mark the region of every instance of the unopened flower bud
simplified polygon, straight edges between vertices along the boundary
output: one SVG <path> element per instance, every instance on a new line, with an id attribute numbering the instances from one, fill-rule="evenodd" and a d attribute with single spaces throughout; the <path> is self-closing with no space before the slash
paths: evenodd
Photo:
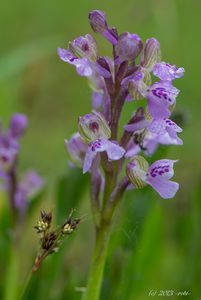
<path id="1" fill-rule="evenodd" d="M 77 56 L 82 57 L 86 57 L 91 60 L 93 61 L 96 60 L 97 56 L 97 45 L 95 40 L 90 34 L 86 34 L 88 35 L 78 37 L 76 39 L 69 43 L 69 49 Z"/>
<path id="2" fill-rule="evenodd" d="M 14 138 L 18 138 L 22 136 L 24 132 L 27 127 L 28 123 L 27 117 L 25 115 L 18 113 L 17 113 L 13 115 L 10 122 L 10 128 L 11 134 Z"/>
<path id="3" fill-rule="evenodd" d="M 44 232 L 50 228 L 52 219 L 52 213 L 47 213 L 43 210 L 42 209 L 40 214 L 41 216 L 41 220 L 38 221 L 36 226 L 34 227 L 37 231 L 37 233 L 41 233 Z"/>
<path id="4" fill-rule="evenodd" d="M 107 122 L 101 113 L 99 113 L 95 111 L 94 111 L 91 113 L 79 118 L 78 129 L 80 134 L 86 142 L 89 142 L 94 141 L 100 138 L 104 138 L 109 139 L 111 135 L 111 131 Z"/>
<path id="5" fill-rule="evenodd" d="M 130 34 L 129 32 L 125 32 L 119 36 L 118 42 L 115 49 L 116 49 L 116 54 L 119 58 L 121 63 L 122 62 L 128 60 L 134 60 L 140 53 L 143 47 L 142 41 L 141 41 L 140 37 L 136 34 Z"/>
<path id="6" fill-rule="evenodd" d="M 143 99 L 146 95 L 147 89 L 151 84 L 151 76 L 149 72 L 145 68 L 141 68 L 139 71 L 138 70 L 134 79 L 130 81 L 129 86 L 128 85 L 130 95 L 132 96 L 134 100 L 139 100 Z"/>
<path id="7" fill-rule="evenodd" d="M 87 146 L 84 142 L 79 133 L 74 133 L 70 139 L 71 140 L 66 140 L 64 141 L 65 145 L 65 147 L 70 157 L 70 159 L 74 165 L 75 165 L 78 167 L 82 167 L 83 165 L 84 158 L 87 150 Z"/>
<path id="8" fill-rule="evenodd" d="M 159 42 L 154 38 L 151 38 L 147 40 L 145 46 L 143 53 L 141 64 L 144 67 L 151 71 L 152 69 L 155 64 L 160 62 L 161 60 L 161 51 Z"/>
<path id="9" fill-rule="evenodd" d="M 126 173 L 128 178 L 135 188 L 142 188 L 146 186 L 146 180 L 147 172 L 149 165 L 147 161 L 141 156 L 136 156 L 129 162 L 126 169 Z"/>
<path id="10" fill-rule="evenodd" d="M 94 32 L 102 34 L 100 33 L 102 33 L 108 28 L 107 24 L 106 17 L 103 11 L 99 10 L 94 10 L 89 13 L 89 21 L 91 26 L 94 31 Z"/>
<path id="11" fill-rule="evenodd" d="M 108 41 L 114 45 L 116 45 L 117 41 L 117 34 L 115 29 L 114 28 L 110 29 L 107 24 L 106 17 L 103 11 L 99 10 L 94 10 L 89 13 L 89 21 L 91 26 L 94 31 L 95 32 L 100 34 L 104 36 Z"/>

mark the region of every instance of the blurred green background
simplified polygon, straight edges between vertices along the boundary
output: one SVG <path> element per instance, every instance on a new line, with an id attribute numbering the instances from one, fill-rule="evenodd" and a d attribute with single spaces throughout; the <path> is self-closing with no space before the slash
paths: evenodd
<path id="1" fill-rule="evenodd" d="M 184 147 L 169 147 L 167 157 L 181 160 L 176 166 L 175 180 L 182 186 L 175 199 L 164 201 L 149 189 L 138 192 L 129 191 L 122 204 L 121 213 L 117 212 L 103 287 L 102 299 L 126 300 L 155 298 L 147 295 L 152 290 L 190 291 L 190 296 L 172 296 L 171 299 L 201 299 L 201 288 L 200 284 L 201 272 L 201 166 L 200 114 L 201 108 L 200 81 L 200 63 L 201 43 L 200 39 L 201 19 L 201 0 L 121 0 L 50 1 L 27 1 L 23 0 L 13 1 L 8 0 L 1 3 L 0 20 L 1 43 L 0 52 L 0 114 L 6 125 L 13 111 L 23 112 L 28 115 L 30 121 L 26 136 L 23 138 L 20 165 L 21 170 L 34 168 L 47 179 L 47 192 L 27 222 L 20 257 L 22 285 L 26 277 L 37 251 L 37 240 L 32 228 L 40 208 L 52 209 L 59 221 L 63 220 L 65 213 L 75 206 L 81 215 L 86 216 L 75 236 L 65 244 L 61 252 L 49 258 L 32 280 L 26 295 L 26 299 L 80 299 L 80 294 L 74 287 L 84 286 L 94 237 L 93 227 L 90 212 L 88 194 L 88 176 L 83 177 L 79 171 L 69 171 L 63 143 L 64 138 L 68 138 L 75 130 L 78 116 L 89 112 L 91 108 L 91 93 L 85 78 L 80 78 L 72 67 L 59 60 L 56 52 L 58 47 L 67 47 L 68 41 L 92 31 L 87 20 L 88 12 L 93 9 L 101 9 L 106 12 L 109 24 L 117 27 L 119 32 L 128 31 L 138 33 L 144 41 L 151 36 L 156 37 L 161 43 L 163 60 L 184 67 L 186 71 L 185 77 L 174 82 L 181 91 L 177 101 L 177 110 L 186 113 L 187 121 L 182 138 L 184 142 Z M 109 44 L 98 36 L 99 52 L 109 55 L 111 50 Z M 6 255 L 5 246 L 8 234 L 3 231 L 0 245 L 2 253 Z M 2 280 L 0 298 L 3 297 L 3 271 L 5 267 L 5 260 L 0 270 Z M 130 103 L 125 110 L 125 115 L 129 118 L 131 107 Z M 1 200 L 1 218 L 3 213 L 5 202 Z"/>

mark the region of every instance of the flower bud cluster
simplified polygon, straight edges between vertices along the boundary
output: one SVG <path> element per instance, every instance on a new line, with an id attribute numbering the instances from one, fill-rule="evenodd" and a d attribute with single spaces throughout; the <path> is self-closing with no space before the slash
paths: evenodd
<path id="1" fill-rule="evenodd" d="M 62 60 L 75 66 L 79 75 L 87 77 L 93 92 L 92 112 L 79 118 L 78 125 L 78 132 L 69 141 L 65 142 L 70 158 L 75 165 L 83 168 L 83 172 L 91 172 L 91 176 L 100 180 L 95 174 L 102 174 L 102 168 L 106 176 L 108 172 L 118 178 L 113 181 L 117 182 L 123 168 L 123 163 L 128 159 L 127 167 L 125 169 L 125 173 L 132 186 L 139 189 L 149 184 L 164 198 L 174 197 L 179 185 L 169 180 L 173 175 L 173 160 L 160 160 L 151 165 L 143 157 L 137 155 L 142 152 L 147 156 L 151 156 L 157 149 L 159 145 L 182 145 L 183 141 L 177 135 L 183 130 L 170 118 L 175 106 L 179 91 L 173 84 L 173 80 L 184 76 L 184 69 L 168 63 L 161 61 L 161 49 L 160 44 L 156 38 L 149 38 L 143 43 L 142 39 L 135 33 L 125 32 L 118 34 L 116 27 L 109 27 L 105 13 L 99 10 L 93 10 L 89 15 L 89 22 L 93 31 L 104 37 L 112 46 L 112 58 L 99 56 L 95 40 L 89 34 L 78 38 L 69 44 L 69 49 L 58 49 L 58 54 Z M 124 105 L 129 101 L 139 101 L 146 98 L 147 104 L 145 108 L 139 107 L 132 115 L 130 120 L 124 126 L 123 134 L 120 138 L 119 122 Z M 154 77 L 158 77 L 158 81 L 154 83 Z M 94 186 L 98 186 L 94 178 L 93 182 Z"/>
<path id="2" fill-rule="evenodd" d="M 40 218 L 35 227 L 37 234 L 39 234 L 39 240 L 40 248 L 39 253 L 35 259 L 35 263 L 32 270 L 34 272 L 38 269 L 44 259 L 48 256 L 58 251 L 63 242 L 65 237 L 73 233 L 77 227 L 81 220 L 77 218 L 73 218 L 72 216 L 73 210 L 70 214 L 65 222 L 60 226 L 56 229 L 52 229 L 52 212 L 46 213 L 43 209 L 40 214 Z"/>

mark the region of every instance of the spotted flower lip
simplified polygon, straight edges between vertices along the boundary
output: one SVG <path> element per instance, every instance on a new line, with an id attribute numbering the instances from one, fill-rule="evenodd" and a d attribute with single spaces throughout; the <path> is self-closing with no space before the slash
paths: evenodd
<path id="1" fill-rule="evenodd" d="M 182 130 L 176 123 L 169 119 L 156 119 L 158 120 L 146 121 L 144 128 L 145 127 L 144 131 L 136 131 L 135 124 L 126 126 L 126 130 L 131 131 L 129 132 L 134 132 L 134 138 L 130 141 L 126 150 L 125 157 L 130 158 L 138 154 L 143 150 L 145 155 L 148 156 L 152 155 L 156 150 L 159 144 L 164 145 L 182 145 L 183 141 L 176 134 L 182 132 Z"/>
<path id="2" fill-rule="evenodd" d="M 147 94 L 148 107 L 148 111 L 150 114 L 154 119 L 167 118 L 171 115 L 171 112 L 169 108 L 171 106 L 175 103 L 177 95 L 179 94 L 179 90 L 173 86 L 170 82 L 157 82 L 159 83 L 155 83 L 148 89 Z"/>
<path id="3" fill-rule="evenodd" d="M 162 198 L 166 199 L 173 198 L 178 190 L 179 188 L 179 184 L 169 180 L 173 177 L 174 173 L 174 168 L 173 170 L 174 163 L 178 162 L 178 160 L 173 160 L 163 159 L 157 161 L 150 166 L 148 170 L 147 175 L 146 181 L 150 186 L 151 184 L 152 188 L 156 190 Z"/>
<path id="4" fill-rule="evenodd" d="M 179 68 L 175 66 L 165 62 L 160 62 L 162 63 L 158 63 L 153 66 L 153 74 L 159 78 L 163 81 L 171 81 L 177 78 L 180 78 L 184 76 L 184 72 L 185 72 L 184 68 Z"/>
<path id="5" fill-rule="evenodd" d="M 148 167 L 148 164 L 144 158 L 140 156 L 135 156 L 127 166 L 127 175 L 129 179 L 135 188 L 140 188 L 147 184 L 157 191 L 162 198 L 167 199 L 174 197 L 179 188 L 179 184 L 169 180 L 174 176 L 174 171 L 173 167 L 177 160 L 172 160 L 164 159 L 156 161 L 152 165 Z"/>
<path id="6" fill-rule="evenodd" d="M 114 142 L 104 138 L 100 138 L 90 143 L 89 144 L 88 149 L 86 153 L 83 169 L 83 173 L 84 173 L 88 172 L 92 165 L 92 163 L 98 153 L 106 151 L 109 160 L 118 160 L 124 156 L 125 152 L 125 150 Z"/>
<path id="7" fill-rule="evenodd" d="M 177 145 L 181 145 L 184 143 L 183 142 L 176 134 L 182 132 L 182 128 L 179 127 L 176 123 L 169 119 L 159 119 L 157 120 L 153 120 L 147 128 L 153 135 L 153 139 L 159 143 L 164 145 L 168 145 L 172 144 Z"/>

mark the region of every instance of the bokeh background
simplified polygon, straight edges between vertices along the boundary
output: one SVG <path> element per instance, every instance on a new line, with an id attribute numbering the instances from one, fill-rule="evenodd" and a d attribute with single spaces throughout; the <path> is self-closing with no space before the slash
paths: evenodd
<path id="1" fill-rule="evenodd" d="M 201 299 L 201 287 L 200 283 L 201 271 L 201 144 L 200 135 L 201 123 L 200 62 L 201 44 L 200 40 L 201 18 L 201 0 L 112 0 L 42 1 L 8 0 L 1 3 L 0 20 L 1 43 L 0 52 L 0 115 L 6 125 L 12 113 L 16 111 L 26 113 L 29 119 L 29 127 L 22 143 L 20 166 L 22 171 L 28 168 L 34 168 L 47 179 L 45 192 L 27 220 L 22 239 L 19 257 L 20 268 L 16 269 L 23 285 L 38 249 L 37 240 L 33 227 L 40 209 L 52 210 L 57 221 L 61 222 L 73 206 L 84 219 L 75 235 L 65 243 L 60 253 L 48 258 L 39 271 L 31 280 L 24 299 L 80 299 L 79 287 L 85 285 L 87 273 L 94 237 L 94 233 L 90 211 L 88 192 L 88 176 L 82 176 L 80 171 L 68 169 L 67 158 L 63 144 L 64 138 L 68 138 L 75 130 L 78 116 L 89 112 L 91 108 L 91 92 L 85 79 L 78 76 L 72 67 L 59 60 L 56 52 L 58 47 L 67 47 L 68 41 L 92 31 L 87 20 L 88 12 L 93 9 L 101 9 L 106 12 L 109 24 L 117 27 L 119 32 L 128 31 L 138 33 L 143 40 L 153 36 L 160 40 L 163 60 L 186 68 L 185 77 L 174 82 L 181 91 L 177 101 L 177 110 L 185 116 L 184 132 L 182 136 L 184 147 L 170 147 L 165 154 L 168 158 L 179 159 L 176 169 L 175 179 L 180 183 L 181 187 L 175 199 L 164 201 L 148 188 L 139 192 L 129 191 L 116 215 L 103 287 L 102 299 L 120 300 L 149 299 L 150 290 L 159 290 L 190 291 L 190 296 L 172 296 L 171 299 Z M 5 222 L 2 226 L 0 248 L 1 256 L 0 279 L 0 298 L 3 299 L 5 289 L 12 285 L 12 276 L 15 277 L 15 268 L 8 271 L 9 259 L 8 242 L 10 234 Z M 111 50 L 109 44 L 98 35 L 97 39 L 101 53 L 109 55 Z M 0 197 L 0 218 L 3 219 L 7 204 L 4 195 Z M 129 117 L 132 107 L 129 103 L 124 112 L 125 118 Z"/>

